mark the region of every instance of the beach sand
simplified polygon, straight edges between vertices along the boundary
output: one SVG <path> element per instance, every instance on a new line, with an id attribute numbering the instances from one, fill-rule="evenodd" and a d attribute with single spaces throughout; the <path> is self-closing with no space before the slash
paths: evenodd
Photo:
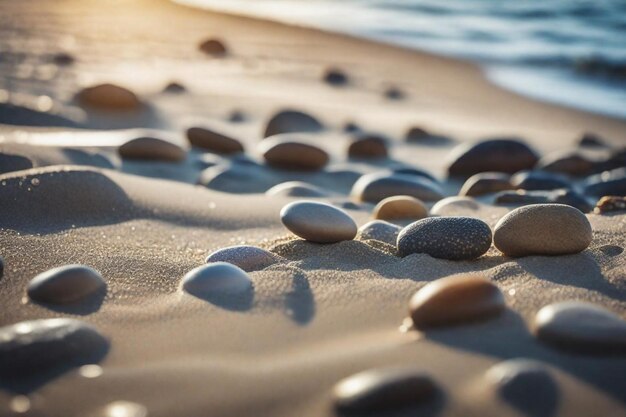
<path id="1" fill-rule="evenodd" d="M 42 318 L 73 317 L 95 325 L 110 341 L 101 376 L 87 379 L 74 369 L 48 381 L 16 389 L 9 380 L 0 383 L 0 415 L 12 415 L 11 400 L 17 394 L 29 395 L 30 410 L 18 415 L 62 417 L 98 415 L 109 402 L 124 400 L 145 405 L 149 416 L 335 416 L 331 394 L 335 382 L 360 371 L 387 365 L 415 365 L 431 375 L 443 393 L 437 402 L 413 415 L 470 416 L 524 416 L 488 389 L 484 374 L 491 366 L 509 358 L 534 358 L 552 369 L 559 385 L 555 416 L 622 416 L 626 414 L 626 358 L 566 353 L 538 341 L 531 333 L 532 318 L 541 307 L 559 301 L 585 299 L 626 318 L 626 214 L 587 215 L 595 233 L 590 247 L 578 255 L 507 258 L 493 247 L 477 261 L 450 261 L 419 254 L 399 258 L 390 246 L 357 240 L 325 245 L 298 240 L 280 222 L 279 211 L 294 198 L 263 195 L 269 187 L 290 180 L 306 181 L 335 193 L 319 201 L 346 203 L 353 180 L 332 171 L 351 170 L 361 173 L 409 165 L 425 169 L 444 181 L 450 150 L 459 143 L 497 135 L 521 137 L 541 153 L 574 148 L 583 132 L 594 132 L 615 146 L 626 143 L 626 121 L 540 103 L 491 86 L 479 69 L 468 63 L 310 29 L 192 9 L 159 0 L 0 1 L 0 151 L 27 156 L 35 167 L 0 176 L 0 253 L 6 266 L 0 282 L 1 326 Z M 183 130 L 192 125 L 212 126 L 240 140 L 252 160 L 261 161 L 257 148 L 268 117 L 284 107 L 306 111 L 322 121 L 327 130 L 308 138 L 332 155 L 325 172 L 294 173 L 237 164 L 250 175 L 242 194 L 229 179 L 216 191 L 196 184 L 203 168 L 228 159 L 192 150 L 182 163 L 121 160 L 116 148 L 131 138 L 155 133 L 188 148 Z M 502 289 L 508 306 L 505 313 L 490 321 L 423 332 L 400 332 L 412 293 L 434 279 L 469 271 L 481 271 Z M 260 246 L 284 258 L 282 262 L 249 274 L 255 287 L 249 303 L 210 303 L 181 291 L 180 279 L 216 249 L 241 244 Z M 26 298 L 27 283 L 37 274 L 65 264 L 85 264 L 101 272 L 107 284 L 106 295 L 90 303 L 73 306 L 44 306 Z M 104 82 L 119 84 L 136 92 L 145 104 L 140 111 L 119 114 L 84 110 L 73 97 L 82 87 Z M 346 121 L 391 138 L 390 158 L 372 163 L 346 161 L 347 138 L 341 131 Z M 406 131 L 415 125 L 449 138 L 441 144 L 411 144 L 403 140 Z M 458 214 L 481 218 L 492 227 L 509 209 L 481 203 L 478 209 L 459 209 Z M 202 40 L 219 37 L 229 49 L 225 58 L 210 57 L 197 49 Z M 339 68 L 350 78 L 346 86 L 330 86 L 320 80 L 328 67 Z M 359 226 L 371 220 L 372 204 L 358 203 L 347 210 Z M 53 65 L 51 56 L 64 51 L 76 59 L 72 65 Z M 185 92 L 175 94 L 161 91 L 173 80 L 185 86 Z M 383 95 L 390 86 L 401 90 L 406 97 L 392 101 Z M 450 180 L 444 183 L 445 194 L 456 195 L 462 182 Z M 228 121 L 233 110 L 245 114 L 243 122 Z"/>

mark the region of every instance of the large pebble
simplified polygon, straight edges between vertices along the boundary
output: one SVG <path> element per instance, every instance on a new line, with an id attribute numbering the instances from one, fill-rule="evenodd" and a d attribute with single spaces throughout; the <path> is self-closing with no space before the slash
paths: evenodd
<path id="1" fill-rule="evenodd" d="M 380 136 L 369 134 L 362 134 L 356 136 L 350 143 L 348 149 L 348 157 L 351 158 L 363 159 L 378 158 L 385 158 L 388 156 L 387 145 L 387 140 Z"/>
<path id="2" fill-rule="evenodd" d="M 333 392 L 335 406 L 338 411 L 344 413 L 364 413 L 392 411 L 412 406 L 417 406 L 432 401 L 437 395 L 438 387 L 430 377 L 420 369 L 413 367 L 393 367 L 374 369 L 358 373 L 340 381 L 335 386 Z"/>
<path id="3" fill-rule="evenodd" d="M 375 220 L 365 224 L 359 228 L 357 238 L 360 240 L 366 240 L 373 239 L 395 246 L 396 244 L 398 234 L 403 229 L 399 226 L 382 220 Z"/>
<path id="4" fill-rule="evenodd" d="M 258 247 L 246 245 L 239 245 L 220 249 L 210 254 L 206 259 L 206 263 L 226 262 L 234 265 L 242 269 L 247 272 L 255 271 L 263 269 L 277 262 L 278 260 L 277 256 L 266 250 Z"/>
<path id="5" fill-rule="evenodd" d="M 571 183 L 563 176 L 553 173 L 541 171 L 523 171 L 516 174 L 511 177 L 511 183 L 516 189 L 531 190 L 543 190 L 566 189 L 571 188 Z"/>
<path id="6" fill-rule="evenodd" d="M 515 189 L 511 183 L 510 175 L 504 173 L 490 172 L 485 172 L 483 173 L 475 174 L 466 180 L 459 192 L 459 196 L 480 196 L 486 194 Z"/>
<path id="7" fill-rule="evenodd" d="M 584 302 L 570 301 L 552 304 L 542 308 L 535 317 L 534 326 L 535 333 L 539 339 L 567 350 L 580 351 L 603 354 L 617 354 L 626 355 L 626 321 L 617 315 L 599 306 Z"/>
<path id="8" fill-rule="evenodd" d="M 494 231 L 494 245 L 504 254 L 508 256 L 551 255 L 561 255 L 577 253 L 586 249 L 591 242 L 593 235 L 591 226 L 585 215 L 579 210 L 570 206 L 561 204 L 536 204 L 521 207 L 514 210 L 505 215 L 496 225 Z"/>
<path id="9" fill-rule="evenodd" d="M 575 176 L 579 176 L 588 175 L 594 168 L 594 162 L 577 152 L 567 151 L 565 152 L 559 152 L 547 155 L 540 159 L 536 167 L 537 168 L 544 171 L 555 172 Z"/>
<path id="10" fill-rule="evenodd" d="M 105 281 L 99 272 L 89 267 L 82 265 L 68 265 L 49 270 L 38 275 L 30 281 L 27 292 L 31 299 L 38 302 L 58 304 L 70 303 L 79 301 L 95 293 L 105 287 Z"/>
<path id="11" fill-rule="evenodd" d="M 78 366 L 99 361 L 107 353 L 109 342 L 94 327 L 80 320 L 65 318 L 56 318 L 21 322 L 0 328 L 0 376 L 4 378 L 28 378 L 54 370 L 66 370 L 70 367 Z"/>
<path id="12" fill-rule="evenodd" d="M 281 210 L 280 215 L 282 223 L 294 234 L 308 241 L 319 243 L 332 243 L 347 240 L 352 240 L 356 235 L 357 231 L 357 227 L 353 219 L 344 211 L 328 204 L 310 201 L 299 201 L 288 204 Z"/>
<path id="13" fill-rule="evenodd" d="M 95 86 L 89 87 L 82 90 L 77 94 L 77 98 L 80 103 L 85 106 L 107 110 L 115 110 L 119 111 L 126 110 L 135 110 L 141 107 L 142 103 L 133 92 L 123 87 L 112 84 L 101 84 Z"/>
<path id="14" fill-rule="evenodd" d="M 425 253 L 433 257 L 452 260 L 467 260 L 477 258 L 487 252 L 491 245 L 492 235 L 490 227 L 483 221 L 475 218 L 465 217 L 433 217 L 419 220 L 409 225 L 400 232 L 397 242 L 398 254 L 403 257 L 415 253 Z"/>
<path id="15" fill-rule="evenodd" d="M 505 299 L 499 288 L 489 280 L 478 274 L 463 274 L 439 279 L 431 282 L 416 292 L 411 299 L 409 305 L 410 314 L 413 325 L 416 329 L 424 329 L 434 327 L 454 325 L 485 319 L 498 314 L 505 309 Z"/>
<path id="16" fill-rule="evenodd" d="M 379 202 L 373 210 L 373 218 L 384 220 L 405 220 L 409 219 L 414 220 L 418 220 L 428 216 L 428 209 L 421 200 L 409 196 L 396 196 L 392 197 L 389 197 Z"/>
<path id="17" fill-rule="evenodd" d="M 313 145 L 295 140 L 289 136 L 281 136 L 283 135 L 264 140 L 260 145 L 260 150 L 267 164 L 280 169 L 309 171 L 322 169 L 329 162 L 329 156 L 327 152 Z"/>
<path id="18" fill-rule="evenodd" d="M 447 169 L 450 176 L 470 176 L 478 173 L 491 171 L 509 173 L 514 173 L 523 170 L 530 169 L 538 162 L 538 156 L 528 145 L 517 139 L 492 139 L 483 141 L 473 144 L 460 144 L 452 153 L 452 161 Z"/>
<path id="19" fill-rule="evenodd" d="M 502 205 L 518 205 L 541 204 L 547 204 L 552 203 L 569 205 L 576 208 L 584 213 L 591 211 L 593 207 L 587 200 L 587 199 L 575 191 L 570 189 L 559 189 L 557 190 L 535 190 L 527 191 L 523 190 L 511 191 L 504 191 L 499 193 L 495 196 L 494 203 Z"/>
<path id="20" fill-rule="evenodd" d="M 229 154 L 244 152 L 244 147 L 238 140 L 205 127 L 191 127 L 186 132 L 187 137 L 192 146 L 220 154 Z"/>
<path id="21" fill-rule="evenodd" d="M 216 262 L 198 267 L 190 271 L 183 277 L 182 284 L 182 288 L 187 292 L 200 298 L 205 298 L 218 295 L 237 295 L 244 294 L 252 289 L 252 281 L 246 272 L 237 266 L 226 262 Z"/>
<path id="22" fill-rule="evenodd" d="M 297 132 L 315 132 L 323 130 L 323 125 L 316 119 L 312 116 L 303 112 L 294 110 L 284 110 L 272 116 L 268 122 L 263 137 L 265 138 L 279 134 Z"/>
<path id="23" fill-rule="evenodd" d="M 618 168 L 613 170 L 604 172 L 590 177 L 586 182 L 584 189 L 584 193 L 595 197 L 610 196 L 626 196 L 626 168 Z"/>
<path id="24" fill-rule="evenodd" d="M 120 156 L 124 159 L 137 160 L 145 160 L 171 162 L 180 162 L 186 158 L 186 151 L 179 146 L 171 142 L 162 139 L 151 137 L 140 137 L 129 141 L 119 147 L 118 151 Z"/>
<path id="25" fill-rule="evenodd" d="M 443 193 L 439 186 L 435 183 L 423 177 L 404 174 L 373 173 L 364 175 L 354 184 L 351 193 L 352 197 L 360 201 L 376 203 L 386 198 L 399 195 L 406 195 L 414 197 L 424 201 L 435 201 L 443 198 Z"/>
<path id="26" fill-rule="evenodd" d="M 275 196 L 294 197 L 324 197 L 330 195 L 327 191 L 315 185 L 298 181 L 291 181 L 282 183 L 275 186 L 266 191 L 267 195 Z"/>

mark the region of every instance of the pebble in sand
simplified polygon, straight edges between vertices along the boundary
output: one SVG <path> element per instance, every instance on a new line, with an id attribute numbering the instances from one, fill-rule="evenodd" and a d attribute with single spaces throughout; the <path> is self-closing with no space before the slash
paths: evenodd
<path id="1" fill-rule="evenodd" d="M 523 190 L 499 192 L 494 199 L 494 204 L 505 205 L 551 204 L 552 203 L 561 204 L 565 204 L 576 208 L 582 212 L 586 213 L 591 211 L 593 207 L 587 200 L 587 199 L 574 190 L 568 189 L 558 189 L 556 190 L 533 190 L 527 191 Z"/>
<path id="2" fill-rule="evenodd" d="M 424 253 L 436 258 L 452 260 L 468 260 L 477 258 L 487 252 L 491 245 L 492 239 L 492 233 L 490 228 L 486 223 L 479 219 L 467 217 L 432 217 L 419 220 L 407 226 L 400 232 L 397 242 L 398 255 L 402 257 L 417 253 Z"/>
<path id="3" fill-rule="evenodd" d="M 363 134 L 361 135 L 357 135 L 353 138 L 348 147 L 348 157 L 358 159 L 368 159 L 385 158 L 388 156 L 387 145 L 387 140 L 381 136 L 369 134 Z"/>
<path id="4" fill-rule="evenodd" d="M 561 255 L 578 253 L 586 249 L 591 242 L 593 235 L 591 226 L 585 215 L 579 210 L 568 205 L 556 204 L 537 204 L 520 207 L 510 212 L 500 219 L 494 230 L 494 245 L 504 254 L 508 256 L 549 255 Z"/>
<path id="5" fill-rule="evenodd" d="M 584 191 L 585 194 L 596 197 L 608 196 L 612 195 L 619 196 L 626 196 L 626 168 L 618 168 L 613 170 L 604 172 L 590 177 L 586 180 Z"/>
<path id="6" fill-rule="evenodd" d="M 207 39 L 199 44 L 199 50 L 209 55 L 216 57 L 222 57 L 226 55 L 228 51 L 225 45 L 222 40 L 216 39 Z"/>
<path id="7" fill-rule="evenodd" d="M 90 87 L 81 90 L 77 95 L 77 98 L 81 105 L 106 110 L 135 110 L 141 107 L 141 102 L 137 96 L 131 91 L 123 87 L 112 84 L 102 84 Z"/>
<path id="8" fill-rule="evenodd" d="M 341 241 L 354 239 L 357 233 L 357 226 L 353 219 L 344 211 L 340 209 L 328 204 L 310 201 L 299 201 L 288 204 L 281 210 L 280 215 L 281 220 L 285 227 L 298 236 L 308 241 L 319 243 L 333 243 Z"/>
<path id="9" fill-rule="evenodd" d="M 601 307 L 590 303 L 575 301 L 568 301 L 548 305 L 537 312 L 534 322 L 534 331 L 539 339 L 563 349 L 600 354 L 617 354 L 626 355 L 626 321 L 617 315 Z"/>
<path id="10" fill-rule="evenodd" d="M 594 168 L 594 163 L 584 156 L 576 152 L 568 151 L 564 152 L 558 152 L 544 156 L 539 161 L 536 168 L 544 171 L 560 173 L 575 176 L 581 176 L 588 175 Z"/>
<path id="11" fill-rule="evenodd" d="M 307 197 L 316 198 L 328 196 L 330 194 L 325 190 L 315 185 L 299 181 L 291 181 L 279 184 L 267 190 L 265 195 L 288 197 Z"/>
<path id="12" fill-rule="evenodd" d="M 616 211 L 626 211 L 626 197 L 610 196 L 605 196 L 600 199 L 597 203 L 594 209 L 594 213 L 601 214 Z"/>
<path id="13" fill-rule="evenodd" d="M 239 245 L 220 249 L 210 254 L 206 259 L 206 263 L 226 262 L 234 265 L 247 272 L 261 270 L 271 265 L 275 264 L 278 260 L 277 256 L 266 250 L 258 247 L 246 245 Z"/>
<path id="14" fill-rule="evenodd" d="M 300 111 L 294 110 L 283 110 L 271 117 L 266 126 L 263 137 L 265 138 L 279 134 L 298 132 L 317 132 L 322 130 L 323 126 L 317 119 L 310 115 Z"/>
<path id="15" fill-rule="evenodd" d="M 404 174 L 392 174 L 384 172 L 382 173 L 374 173 L 361 176 L 354 185 L 351 192 L 352 197 L 359 201 L 376 203 L 388 197 L 400 195 L 406 195 L 414 197 L 424 201 L 435 201 L 443 198 L 442 190 L 437 184 L 427 179 L 422 177 Z"/>
<path id="16" fill-rule="evenodd" d="M 459 195 L 464 196 L 479 196 L 492 193 L 514 189 L 514 187 L 511 183 L 510 175 L 504 173 L 492 172 L 486 172 L 482 173 L 476 174 L 467 179 L 459 191 Z"/>
<path id="17" fill-rule="evenodd" d="M 462 274 L 439 279 L 431 282 L 416 292 L 411 299 L 409 305 L 410 316 L 414 327 L 420 329 L 461 324 L 489 318 L 501 313 L 506 307 L 504 296 L 498 287 L 488 279 L 478 274 Z"/>
<path id="18" fill-rule="evenodd" d="M 348 77 L 342 70 L 335 68 L 330 68 L 323 74 L 323 80 L 328 84 L 334 86 L 343 86 L 347 85 L 349 81 Z"/>
<path id="19" fill-rule="evenodd" d="M 450 176 L 454 176 L 467 177 L 482 172 L 487 172 L 491 171 L 509 173 L 511 174 L 520 171 L 530 169 L 537 163 L 538 157 L 534 150 L 523 142 L 517 139 L 503 139 L 494 139 L 486 140 L 473 144 L 461 144 L 451 152 L 451 162 L 447 169 Z"/>
<path id="20" fill-rule="evenodd" d="M 577 144 L 582 147 L 597 148 L 603 148 L 607 147 L 606 141 L 598 135 L 590 132 L 587 132 L 582 135 Z"/>
<path id="21" fill-rule="evenodd" d="M 180 162 L 186 158 L 186 153 L 184 149 L 174 143 L 161 139 L 153 137 L 142 137 L 133 139 L 120 146 L 118 150 L 119 154 L 123 159 L 136 160 L 160 161 L 167 162 Z"/>
<path id="22" fill-rule="evenodd" d="M 365 240 L 374 239 L 394 246 L 396 245 L 397 237 L 402 228 L 399 226 L 383 220 L 374 220 L 362 225 L 358 230 L 357 240 Z"/>
<path id="23" fill-rule="evenodd" d="M 168 93 L 174 94 L 178 94 L 183 93 L 187 91 L 185 86 L 182 84 L 178 82 L 173 81 L 169 83 L 164 87 L 163 92 Z"/>
<path id="24" fill-rule="evenodd" d="M 400 89 L 396 87 L 390 87 L 385 90 L 383 94 L 387 99 L 392 100 L 401 100 L 405 98 L 406 97 L 406 93 Z"/>
<path id="25" fill-rule="evenodd" d="M 21 322 L 0 328 L 0 376 L 7 378 L 20 378 L 34 376 L 55 369 L 65 369 L 69 366 L 79 366 L 99 361 L 107 352 L 109 345 L 108 341 L 92 326 L 80 320 L 64 318 L 56 318 Z"/>
<path id="26" fill-rule="evenodd" d="M 373 211 L 373 218 L 383 220 L 418 220 L 428 216 L 428 209 L 423 202 L 416 198 L 409 196 L 393 196 L 380 201 L 375 207 Z"/>
<path id="27" fill-rule="evenodd" d="M 276 168 L 289 170 L 308 171 L 320 170 L 328 163 L 329 159 L 328 153 L 322 149 L 310 144 L 299 141 L 290 135 L 279 135 L 265 140 L 259 145 L 259 149 L 268 165 Z"/>
<path id="28" fill-rule="evenodd" d="M 516 189 L 529 190 L 543 190 L 566 189 L 570 188 L 572 185 L 567 178 L 559 174 L 542 171 L 523 171 L 518 173 L 517 173 L 511 177 L 511 183 Z"/>
<path id="29" fill-rule="evenodd" d="M 219 154 L 230 154 L 239 153 L 244 151 L 244 147 L 238 140 L 220 133 L 208 128 L 202 127 L 192 127 L 186 130 L 186 135 L 192 146 Z"/>
<path id="30" fill-rule="evenodd" d="M 479 210 L 481 206 L 478 201 L 470 197 L 460 196 L 451 196 L 443 199 L 434 204 L 431 209 L 431 215 L 442 216 L 451 216 L 460 215 L 460 213 L 475 212 Z"/>
<path id="31" fill-rule="evenodd" d="M 252 281 L 246 272 L 242 269 L 230 263 L 224 262 L 216 262 L 198 267 L 190 271 L 183 277 L 182 284 L 182 288 L 188 293 L 200 298 L 204 298 L 219 295 L 239 295 L 244 294 L 251 290 L 252 286 Z"/>
<path id="32" fill-rule="evenodd" d="M 27 291 L 28 295 L 32 300 L 45 303 L 62 304 L 76 302 L 86 298 L 100 290 L 107 285 L 99 272 L 89 267 L 82 265 L 68 265 L 49 270 L 38 275 L 30 281 Z"/>
<path id="33" fill-rule="evenodd" d="M 412 367 L 391 367 L 364 371 L 343 379 L 336 384 L 333 390 L 334 403 L 337 410 L 341 413 L 389 412 L 413 406 L 418 406 L 431 401 L 437 396 L 438 388 L 430 376 L 418 368 Z"/>

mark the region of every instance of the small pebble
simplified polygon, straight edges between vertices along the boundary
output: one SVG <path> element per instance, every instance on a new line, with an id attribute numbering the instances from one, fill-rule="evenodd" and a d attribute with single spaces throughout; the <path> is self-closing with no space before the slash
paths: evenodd
<path id="1" fill-rule="evenodd" d="M 104 110 L 115 110 L 119 111 L 126 110 L 137 110 L 142 104 L 138 97 L 131 91 L 123 87 L 111 84 L 102 84 L 90 87 L 81 90 L 77 95 L 78 101 L 83 105 Z"/>
<path id="2" fill-rule="evenodd" d="M 72 65 L 75 61 L 75 60 L 74 56 L 67 52 L 61 52 L 54 54 L 52 57 L 52 61 L 56 64 L 60 66 L 65 66 Z"/>
<path id="3" fill-rule="evenodd" d="M 380 201 L 373 210 L 373 218 L 383 220 L 418 220 L 428 216 L 428 209 L 423 202 L 416 198 L 408 196 L 393 196 Z"/>
<path id="4" fill-rule="evenodd" d="M 594 209 L 594 213 L 598 214 L 602 214 L 615 211 L 626 211 L 626 197 L 610 196 L 604 196 L 599 200 Z"/>
<path id="5" fill-rule="evenodd" d="M 585 194 L 596 197 L 611 196 L 626 196 L 626 168 L 618 168 L 613 170 L 604 172 L 600 174 L 594 175 L 588 178 L 585 183 L 584 192 Z"/>
<path id="6" fill-rule="evenodd" d="M 311 115 L 295 110 L 284 110 L 272 116 L 266 126 L 263 137 L 265 138 L 279 134 L 299 132 L 317 132 L 323 130 L 323 125 Z"/>
<path id="7" fill-rule="evenodd" d="M 491 245 L 492 239 L 492 233 L 490 228 L 486 223 L 479 219 L 467 217 L 431 217 L 416 221 L 403 229 L 398 236 L 397 244 L 398 254 L 402 257 L 417 253 L 425 253 L 433 257 L 452 260 L 468 260 L 477 258 L 487 252 Z"/>
<path id="8" fill-rule="evenodd" d="M 244 148 L 240 141 L 231 137 L 225 135 L 208 128 L 202 127 L 191 127 L 186 132 L 187 137 L 192 146 L 198 148 L 207 150 L 214 153 L 227 155 L 237 153 L 244 152 Z"/>
<path id="9" fill-rule="evenodd" d="M 482 173 L 476 174 L 466 180 L 459 192 L 459 196 L 477 196 L 509 190 L 513 190 L 514 187 L 511 183 L 511 179 L 510 175 L 504 173 L 490 172 L 486 172 Z"/>
<path id="10" fill-rule="evenodd" d="M 360 129 L 359 127 L 356 123 L 352 122 L 346 122 L 344 125 L 342 130 L 346 133 L 354 133 L 360 131 Z"/>
<path id="11" fill-rule="evenodd" d="M 578 253 L 586 249 L 591 242 L 593 235 L 591 226 L 586 216 L 579 210 L 567 205 L 559 204 L 535 204 L 521 207 L 513 210 L 500 219 L 494 230 L 494 245 L 504 254 L 512 257 L 535 255 L 562 255 Z"/>
<path id="12" fill-rule="evenodd" d="M 491 139 L 472 144 L 462 144 L 453 150 L 451 156 L 452 161 L 448 167 L 448 172 L 450 176 L 467 177 L 482 172 L 502 172 L 512 174 L 519 171 L 530 169 L 537 163 L 538 159 L 536 152 L 523 142 L 517 139 Z"/>
<path id="13" fill-rule="evenodd" d="M 418 143 L 423 141 L 423 140 L 427 139 L 432 136 L 429 132 L 422 128 L 418 127 L 411 127 L 405 136 L 405 140 L 408 142 L 414 142 Z"/>
<path id="14" fill-rule="evenodd" d="M 608 147 L 605 141 L 598 135 L 593 133 L 588 132 L 583 134 L 578 143 L 580 147 L 600 148 L 604 148 Z"/>
<path id="15" fill-rule="evenodd" d="M 553 173 L 541 171 L 523 171 L 516 174 L 511 177 L 511 183 L 516 189 L 529 190 L 544 190 L 567 189 L 571 188 L 572 183 L 563 176 Z"/>
<path id="16" fill-rule="evenodd" d="M 390 87 L 384 91 L 384 95 L 387 99 L 392 100 L 400 100 L 405 99 L 406 95 L 403 91 L 396 87 Z"/>
<path id="17" fill-rule="evenodd" d="M 387 140 L 381 136 L 369 134 L 360 134 L 353 139 L 349 145 L 347 154 L 348 153 L 348 158 L 365 159 L 386 158 L 388 156 L 387 145 Z"/>
<path id="18" fill-rule="evenodd" d="M 273 167 L 281 169 L 301 171 L 313 171 L 322 169 L 329 162 L 329 156 L 327 152 L 313 145 L 295 140 L 290 136 L 285 136 L 282 135 L 264 140 L 259 146 L 260 150 L 267 164 Z"/>
<path id="19" fill-rule="evenodd" d="M 452 197 L 447 197 L 437 202 L 431 209 L 431 215 L 442 216 L 453 216 L 470 211 L 474 212 L 480 210 L 480 204 L 474 199 L 470 197 L 456 196 L 450 196 Z"/>
<path id="20" fill-rule="evenodd" d="M 310 201 L 299 201 L 288 204 L 281 210 L 280 215 L 282 223 L 294 234 L 308 241 L 319 243 L 333 243 L 346 240 L 353 240 L 357 232 L 357 227 L 354 221 L 345 211 L 328 204 Z"/>
<path id="21" fill-rule="evenodd" d="M 359 201 L 377 203 L 386 198 L 399 195 L 406 195 L 414 197 L 424 201 L 435 201 L 443 198 L 442 190 L 437 184 L 427 179 L 422 177 L 404 174 L 376 173 L 362 175 L 354 185 L 351 192 L 352 197 Z"/>
<path id="22" fill-rule="evenodd" d="M 203 298 L 219 295 L 238 295 L 248 293 L 252 288 L 252 281 L 246 272 L 237 266 L 226 262 L 215 262 L 195 268 L 188 273 L 183 277 L 182 284 L 182 288 L 188 293 L 197 297 Z"/>
<path id="23" fill-rule="evenodd" d="M 179 146 L 171 142 L 162 139 L 151 137 L 142 137 L 133 139 L 120 146 L 118 150 L 119 154 L 123 159 L 136 160 L 162 161 L 165 162 L 180 162 L 186 158 L 186 151 Z"/>
<path id="24" fill-rule="evenodd" d="M 335 68 L 331 68 L 326 71 L 323 77 L 324 81 L 328 84 L 335 86 L 343 86 L 347 85 L 349 81 L 347 76 L 342 70 Z"/>
<path id="25" fill-rule="evenodd" d="M 92 295 L 106 286 L 104 279 L 99 272 L 89 267 L 82 265 L 68 265 L 49 270 L 38 275 L 29 282 L 27 291 L 28 295 L 32 300 L 43 303 L 62 304 L 77 302 L 82 300 Z"/>
<path id="26" fill-rule="evenodd" d="M 247 119 L 246 115 L 243 111 L 237 110 L 232 110 L 228 117 L 228 120 L 233 123 L 239 123 L 243 122 Z"/>
<path id="27" fill-rule="evenodd" d="M 314 198 L 325 197 L 330 194 L 325 190 L 312 184 L 298 181 L 290 181 L 288 182 L 282 183 L 275 186 L 266 191 L 266 195 L 288 197 L 307 197 Z"/>
<path id="28" fill-rule="evenodd" d="M 534 322 L 534 331 L 539 339 L 563 349 L 600 354 L 615 354 L 626 355 L 626 322 L 622 318 L 600 306 L 589 303 L 576 301 L 568 301 L 553 304 L 543 307 L 536 315 Z"/>
<path id="29" fill-rule="evenodd" d="M 178 94 L 186 92 L 186 90 L 185 86 L 178 82 L 170 82 L 164 87 L 163 92 L 168 93 L 174 94 Z"/>
<path id="30" fill-rule="evenodd" d="M 209 39 L 200 43 L 199 47 L 200 51 L 212 56 L 217 57 L 224 57 L 227 53 L 227 49 L 225 45 L 222 40 L 216 39 Z"/>
<path id="31" fill-rule="evenodd" d="M 247 272 L 258 271 L 276 263 L 279 260 L 277 256 L 266 250 L 258 247 L 246 245 L 239 245 L 220 249 L 210 254 L 206 259 L 206 263 L 226 262 L 234 265 Z"/>
<path id="32" fill-rule="evenodd" d="M 584 176 L 589 174 L 594 168 L 594 163 L 589 159 L 578 153 L 570 151 L 560 152 L 547 155 L 541 158 L 537 164 L 536 168 L 544 171 L 560 173 L 573 176 Z"/>
<path id="33" fill-rule="evenodd" d="M 495 204 L 504 205 L 518 205 L 541 204 L 548 204 L 552 203 L 569 205 L 579 210 L 584 213 L 590 212 L 594 207 L 584 197 L 575 191 L 568 189 L 562 189 L 547 191 L 541 190 L 527 191 L 523 190 L 498 192 L 494 200 Z"/>
<path id="34" fill-rule="evenodd" d="M 368 240 L 372 239 L 384 242 L 395 247 L 398 234 L 403 229 L 399 226 L 382 220 L 374 220 L 365 224 L 358 229 L 357 240 Z"/>

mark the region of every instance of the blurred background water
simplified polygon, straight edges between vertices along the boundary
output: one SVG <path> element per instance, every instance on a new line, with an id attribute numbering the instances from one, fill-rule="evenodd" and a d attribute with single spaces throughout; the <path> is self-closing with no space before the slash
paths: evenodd
<path id="1" fill-rule="evenodd" d="M 450 56 L 464 58 L 479 63 L 484 69 L 489 79 L 500 86 L 531 97 L 600 113 L 626 118 L 626 0 L 530 0 L 510 1 L 488 0 L 201 0 L 179 0 L 182 2 L 212 9 L 252 15 L 290 23 L 342 32 Z"/>

